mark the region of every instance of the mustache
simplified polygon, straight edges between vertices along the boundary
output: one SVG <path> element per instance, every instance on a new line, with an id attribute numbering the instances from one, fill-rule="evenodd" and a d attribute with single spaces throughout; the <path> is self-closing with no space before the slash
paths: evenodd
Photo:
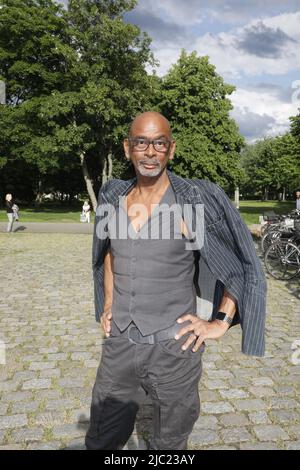
<path id="1" fill-rule="evenodd" d="M 159 166 L 160 164 L 160 162 L 155 160 L 139 160 L 138 164 L 147 165 L 154 165 Z"/>

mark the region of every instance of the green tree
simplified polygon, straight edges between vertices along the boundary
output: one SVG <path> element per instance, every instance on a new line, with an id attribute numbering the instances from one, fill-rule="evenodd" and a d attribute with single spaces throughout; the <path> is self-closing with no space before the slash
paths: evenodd
<path id="1" fill-rule="evenodd" d="M 2 120 L 9 119 L 10 125 L 3 123 L 9 135 L 10 149 L 1 150 L 2 158 L 22 158 L 26 161 L 37 165 L 41 173 L 57 172 L 60 167 L 64 172 L 67 168 L 81 167 L 92 204 L 96 207 L 95 189 L 104 181 L 112 175 L 112 162 L 114 158 L 117 164 L 120 151 L 120 144 L 129 123 L 135 114 L 148 108 L 150 98 L 155 90 L 154 82 L 147 74 L 145 68 L 147 64 L 155 64 L 149 48 L 150 39 L 135 26 L 123 22 L 123 14 L 134 6 L 135 2 L 130 0 L 103 1 L 99 0 L 69 0 L 68 11 L 61 10 L 52 0 L 25 0 L 23 10 L 19 0 L 4 0 L 4 17 L 0 28 L 1 46 L 5 51 L 4 23 L 15 10 L 7 6 L 18 6 L 22 10 L 21 23 L 11 18 L 8 23 L 12 25 L 10 35 L 18 34 L 14 42 L 21 63 L 24 51 L 19 32 L 26 17 L 29 29 L 33 26 L 29 17 L 34 16 L 34 26 L 38 31 L 43 30 L 46 18 L 50 25 L 55 23 L 57 16 L 60 28 L 51 30 L 52 46 L 48 55 L 42 48 L 45 39 L 42 34 L 36 38 L 36 56 L 27 59 L 32 66 L 37 62 L 43 62 L 49 76 L 45 73 L 46 79 L 29 92 L 23 82 L 18 83 L 23 92 L 16 100 L 16 93 L 18 89 L 16 77 L 12 80 L 10 71 L 16 57 L 12 58 L 11 68 L 4 67 L 0 61 L 0 74 L 8 82 L 10 110 L 4 113 Z M 60 57 L 58 65 L 53 68 L 58 71 L 52 80 L 48 79 L 53 71 L 51 53 Z M 115 166 L 120 172 L 124 169 L 121 162 Z M 35 13 L 40 10 L 40 17 Z"/>
<path id="2" fill-rule="evenodd" d="M 242 179 L 242 172 L 239 166 L 239 154 L 244 142 L 235 122 L 229 115 L 232 105 L 228 97 L 234 90 L 233 86 L 224 83 L 222 77 L 216 73 L 215 68 L 209 61 L 208 57 L 198 57 L 195 51 L 189 55 L 183 50 L 179 59 L 162 80 L 162 90 L 158 105 L 164 115 L 170 120 L 177 143 L 176 154 L 172 166 L 175 171 L 183 177 L 208 179 L 221 185 L 227 189 L 232 189 Z"/>

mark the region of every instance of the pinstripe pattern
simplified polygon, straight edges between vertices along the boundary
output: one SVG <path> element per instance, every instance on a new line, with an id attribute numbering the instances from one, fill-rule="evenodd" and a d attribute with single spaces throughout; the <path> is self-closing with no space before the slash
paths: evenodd
<path id="1" fill-rule="evenodd" d="M 200 251 L 199 271 L 202 281 L 198 277 L 198 287 L 202 297 L 206 299 L 205 285 L 203 289 L 203 278 L 214 279 L 215 286 L 213 299 L 207 297 L 213 304 L 212 319 L 216 313 L 221 300 L 224 288 L 236 298 L 238 310 L 235 319 L 235 323 L 241 323 L 242 331 L 242 353 L 263 357 L 265 348 L 266 282 L 260 261 L 257 256 L 250 232 L 241 218 L 239 213 L 225 193 L 218 185 L 204 180 L 190 180 L 181 178 L 168 171 L 168 175 L 176 196 L 177 203 L 185 204 L 203 204 L 205 227 L 204 244 Z M 103 259 L 109 244 L 109 240 L 100 240 L 96 235 L 96 226 L 99 218 L 96 217 L 93 244 L 93 268 L 96 318 L 98 322 L 103 308 L 104 296 L 103 283 Z M 102 187 L 99 193 L 98 204 L 109 203 L 117 206 L 119 196 L 126 194 L 135 183 L 136 178 L 127 181 L 117 180 L 111 180 Z M 212 293 L 211 284 L 206 291 Z"/>

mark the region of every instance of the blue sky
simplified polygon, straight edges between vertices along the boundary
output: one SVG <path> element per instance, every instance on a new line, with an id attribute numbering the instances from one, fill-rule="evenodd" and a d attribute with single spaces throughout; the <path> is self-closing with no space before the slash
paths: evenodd
<path id="1" fill-rule="evenodd" d="M 236 120 L 242 133 L 250 143 L 259 138 L 281 134 L 289 129 L 289 116 L 297 114 L 297 110 L 300 106 L 300 0 L 150 0 L 139 0 L 135 9 L 125 15 L 126 21 L 136 24 L 152 38 L 152 49 L 160 64 L 157 71 L 159 75 L 164 75 L 172 64 L 176 62 L 183 47 L 189 52 L 195 50 L 200 55 L 208 55 L 218 72 L 224 77 L 225 81 L 236 85 L 236 90 L 231 96 L 233 107 L 232 115 Z"/>

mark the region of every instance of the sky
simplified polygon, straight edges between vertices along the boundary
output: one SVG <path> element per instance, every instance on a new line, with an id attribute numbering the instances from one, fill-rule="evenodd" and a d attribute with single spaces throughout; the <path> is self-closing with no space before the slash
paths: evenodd
<path id="1" fill-rule="evenodd" d="M 236 91 L 230 96 L 233 106 L 231 114 L 249 143 L 261 138 L 285 133 L 289 128 L 289 116 L 296 115 L 300 104 L 300 0 L 150 0 L 139 0 L 135 9 L 125 15 L 126 21 L 137 25 L 152 38 L 151 48 L 160 64 L 157 73 L 163 76 L 178 59 L 182 48 L 189 52 L 196 51 L 200 56 L 208 55 L 211 63 L 215 65 L 217 71 L 227 83 L 235 85 Z"/>

